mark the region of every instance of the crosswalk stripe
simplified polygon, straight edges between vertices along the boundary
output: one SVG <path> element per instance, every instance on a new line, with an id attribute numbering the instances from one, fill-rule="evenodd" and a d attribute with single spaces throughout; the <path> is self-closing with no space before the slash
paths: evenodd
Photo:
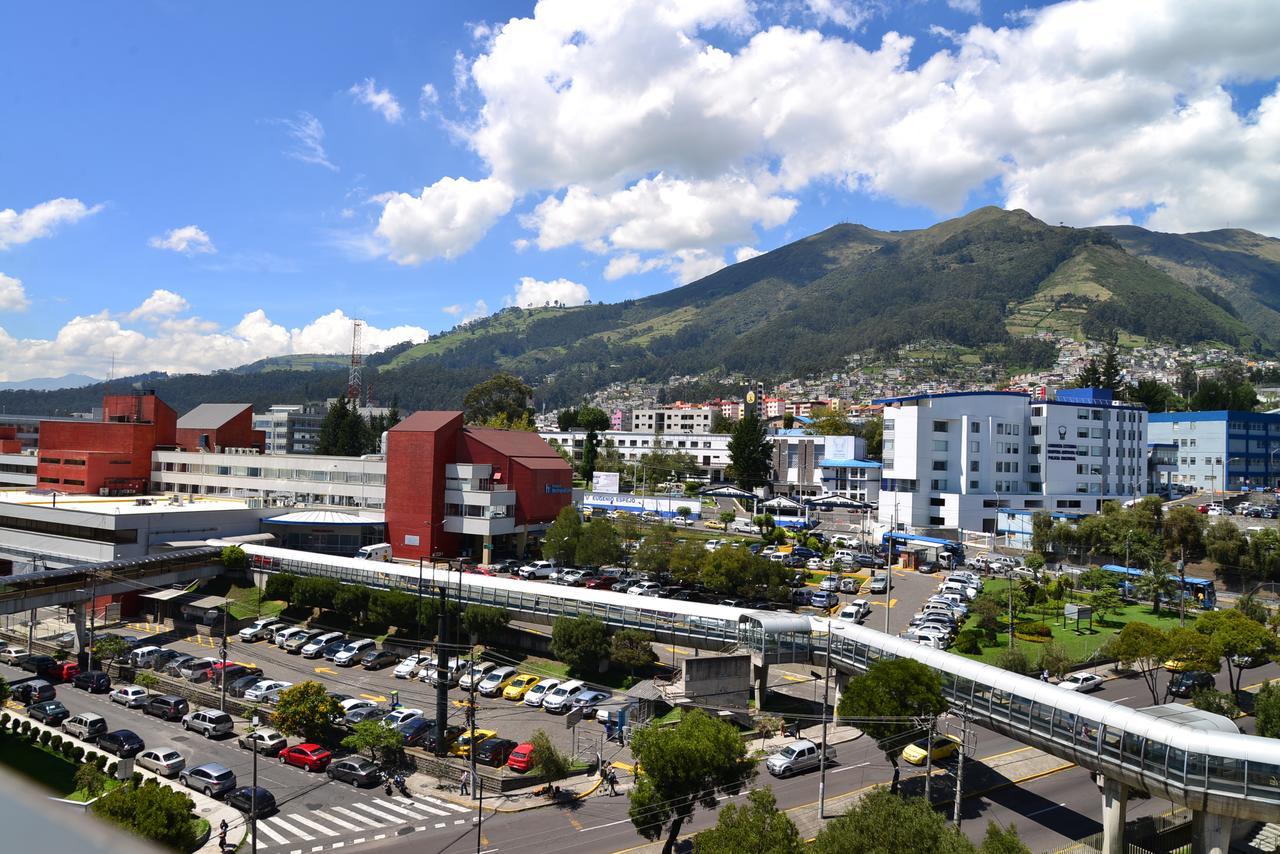
<path id="1" fill-rule="evenodd" d="M 338 836 L 339 832 L 331 829 L 308 819 L 300 815 L 291 815 L 291 819 L 314 829 L 319 832 L 329 836 Z"/>
<path id="2" fill-rule="evenodd" d="M 264 834 L 271 838 L 277 844 L 285 844 L 289 841 L 287 838 L 278 834 L 267 825 L 265 820 L 260 820 L 257 824 L 257 828 L 259 832 Z"/>
<path id="3" fill-rule="evenodd" d="M 350 830 L 363 830 L 363 828 L 348 822 L 335 816 L 320 810 L 311 810 L 312 816 L 317 816 L 327 821 Z"/>
<path id="4" fill-rule="evenodd" d="M 395 798 L 398 802 L 408 807 L 412 807 L 429 813 L 433 815 L 442 816 L 449 815 L 444 811 L 428 805 L 401 798 Z"/>
<path id="5" fill-rule="evenodd" d="M 276 816 L 264 821 L 273 823 L 277 827 L 287 832 L 298 836 L 305 841 L 313 841 L 314 837 L 286 822 L 282 817 Z M 260 828 L 265 822 L 259 822 Z"/>
<path id="6" fill-rule="evenodd" d="M 403 823 L 404 819 L 396 815 L 391 815 L 362 802 L 356 802 L 351 805 L 355 807 L 371 814 L 389 823 Z"/>
<path id="7" fill-rule="evenodd" d="M 442 800 L 430 797 L 422 794 L 421 798 L 434 804 L 456 812 L 470 812 L 472 808 L 449 801 Z"/>
<path id="8" fill-rule="evenodd" d="M 415 813 L 398 805 L 379 799 L 375 798 L 374 802 L 384 807 L 395 811 L 412 818 L 419 818 L 418 814 Z"/>
<path id="9" fill-rule="evenodd" d="M 335 811 L 340 812 L 348 817 L 358 821 L 363 822 L 373 827 L 380 827 L 381 823 L 375 819 L 367 817 L 363 815 L 341 807 L 332 807 Z"/>

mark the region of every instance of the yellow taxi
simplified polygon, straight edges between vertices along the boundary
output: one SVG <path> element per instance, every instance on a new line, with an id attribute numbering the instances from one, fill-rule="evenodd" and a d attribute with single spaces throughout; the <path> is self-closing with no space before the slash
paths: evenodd
<path id="1" fill-rule="evenodd" d="M 902 759 L 911 765 L 923 765 L 928 762 L 930 753 L 932 753 L 932 761 L 937 762 L 949 758 L 959 749 L 961 742 L 957 737 L 950 735 L 934 736 L 931 750 L 928 739 L 922 739 L 909 745 L 903 750 Z"/>
<path id="2" fill-rule="evenodd" d="M 483 729 L 474 729 L 462 733 L 450 748 L 450 755 L 468 758 L 474 746 L 497 735 L 495 731 Z"/>
<path id="3" fill-rule="evenodd" d="M 1180 673 L 1192 669 L 1192 665 L 1188 662 L 1180 659 L 1169 659 L 1164 662 L 1163 666 L 1166 671 L 1172 673 Z"/>
<path id="4" fill-rule="evenodd" d="M 703 524 L 705 529 L 720 530 L 722 531 L 726 529 L 725 523 L 717 519 L 707 519 Z"/>
<path id="5" fill-rule="evenodd" d="M 503 696 L 505 700 L 518 701 L 523 700 L 526 694 L 537 684 L 541 681 L 539 676 L 528 674 L 518 674 L 508 685 L 503 691 Z"/>

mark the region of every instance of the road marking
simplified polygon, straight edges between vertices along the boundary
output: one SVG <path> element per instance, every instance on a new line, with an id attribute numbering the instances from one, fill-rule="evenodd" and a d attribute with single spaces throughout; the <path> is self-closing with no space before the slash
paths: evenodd
<path id="1" fill-rule="evenodd" d="M 258 830 L 270 837 L 278 844 L 286 844 L 289 840 L 285 837 L 277 833 L 268 826 L 267 820 L 258 821 Z"/>
<path id="2" fill-rule="evenodd" d="M 691 651 L 683 648 L 672 646 L 664 646 L 662 648 L 673 653 L 683 655 L 688 655 L 692 654 Z"/>
<path id="3" fill-rule="evenodd" d="M 374 841 L 381 840 L 385 838 L 386 838 L 386 834 L 378 834 L 373 837 Z"/>
<path id="4" fill-rule="evenodd" d="M 344 820 L 318 809 L 311 811 L 313 815 L 320 816 L 325 820 L 350 830 L 356 831 L 363 830 L 360 826 L 354 825 Z"/>
<path id="5" fill-rule="evenodd" d="M 352 845 L 356 845 L 362 844 L 367 840 L 363 837 L 352 840 Z"/>
<path id="6" fill-rule="evenodd" d="M 281 817 L 277 816 L 258 823 L 260 827 L 267 823 L 272 823 L 279 828 L 296 835 L 305 841 L 314 841 L 314 837 L 288 823 Z"/>
<path id="7" fill-rule="evenodd" d="M 385 696 L 379 695 L 363 694 L 358 695 L 362 698 L 368 699 L 377 702 L 386 702 L 388 698 Z"/>
<path id="8" fill-rule="evenodd" d="M 866 766 L 870 764 L 869 760 L 855 765 L 842 766 L 832 770 L 829 770 L 828 773 L 833 774 Z"/>
<path id="9" fill-rule="evenodd" d="M 808 682 L 815 681 L 810 677 L 803 677 L 784 671 L 780 675 L 786 680 L 794 682 Z"/>
<path id="10" fill-rule="evenodd" d="M 388 814 L 374 808 L 369 805 L 362 802 L 356 802 L 351 805 L 358 808 L 390 823 L 399 823 L 403 822 L 403 818 L 393 815 Z"/>
<path id="11" fill-rule="evenodd" d="M 437 805 L 445 807 L 456 812 L 470 812 L 470 807 L 454 803 L 450 801 L 446 801 L 423 795 L 418 796 L 424 800 Z"/>
<path id="12" fill-rule="evenodd" d="M 365 816 L 342 807 L 333 806 L 332 809 L 355 820 L 366 823 L 374 827 L 380 827 L 381 823 L 374 819 Z"/>
<path id="13" fill-rule="evenodd" d="M 577 831 L 581 831 L 583 828 L 580 822 L 575 818 L 569 817 L 569 822 Z M 459 821 L 454 823 L 460 823 L 461 819 Z"/>
<path id="14" fill-rule="evenodd" d="M 443 828 L 447 826 L 445 822 L 439 822 L 433 826 L 437 829 Z"/>
<path id="15" fill-rule="evenodd" d="M 1057 809 L 1065 806 L 1065 803 L 1061 803 L 1049 806 L 1024 814 L 1028 818 L 1039 814 Z"/>
<path id="16" fill-rule="evenodd" d="M 319 673 L 323 673 L 333 675 L 337 675 L 335 671 L 329 668 L 325 667 L 316 667 L 313 672 Z"/>
<path id="17" fill-rule="evenodd" d="M 417 813 L 395 804 L 376 798 L 373 801 L 381 806 L 403 814 L 415 819 L 420 817 Z"/>
<path id="18" fill-rule="evenodd" d="M 419 809 L 430 813 L 434 815 L 442 816 L 449 815 L 446 811 L 430 806 L 424 804 L 420 804 L 408 799 L 400 798 L 395 798 L 399 803 Z"/>
<path id="19" fill-rule="evenodd" d="M 337 843 L 332 843 L 331 848 L 334 849 L 340 848 L 344 846 L 346 842 L 335 842 Z"/>

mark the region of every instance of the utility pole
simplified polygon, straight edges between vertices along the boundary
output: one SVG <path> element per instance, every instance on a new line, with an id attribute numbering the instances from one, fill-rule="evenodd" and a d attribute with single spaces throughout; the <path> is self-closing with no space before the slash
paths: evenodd
<path id="1" fill-rule="evenodd" d="M 439 596 L 439 606 L 436 649 L 436 730 L 435 753 L 436 757 L 445 757 L 447 748 L 445 736 L 448 712 L 448 688 L 449 676 L 447 632 L 447 589 L 444 583 L 438 586 Z"/>
<path id="2" fill-rule="evenodd" d="M 1185 616 L 1186 598 L 1187 594 L 1185 582 L 1185 546 L 1180 546 L 1180 558 L 1178 564 L 1178 568 L 1180 579 L 1179 604 L 1179 621 L 1180 627 L 1185 627 Z"/>
<path id="3" fill-rule="evenodd" d="M 482 842 L 483 802 L 483 781 L 473 776 L 474 787 L 478 795 L 479 800 L 477 810 L 476 835 L 476 854 L 481 854 Z"/>
<path id="4" fill-rule="evenodd" d="M 468 712 L 470 719 L 470 730 L 471 736 L 470 741 L 469 760 L 472 785 L 471 790 L 471 795 L 474 800 L 479 788 L 479 780 L 476 765 L 476 745 L 475 737 L 478 724 L 478 710 L 476 706 L 476 697 L 477 679 L 471 677 L 469 688 L 469 707 Z M 471 651 L 471 671 L 474 675 L 475 661 L 475 651 L 474 646 Z"/>
<path id="5" fill-rule="evenodd" d="M 227 663 L 228 624 L 229 602 L 224 601 L 223 608 L 224 614 L 223 629 L 221 643 L 221 658 L 222 668 L 220 672 L 220 683 L 221 687 L 220 696 L 220 711 L 225 711 L 227 683 L 226 673 Z"/>
<path id="6" fill-rule="evenodd" d="M 819 819 L 825 819 L 825 781 L 828 732 L 828 718 L 829 684 L 831 665 L 832 628 L 830 618 L 828 618 L 825 656 L 824 665 L 824 681 L 822 707 L 822 730 L 821 743 L 819 747 L 820 761 L 819 796 Z"/>
<path id="7" fill-rule="evenodd" d="M 96 594 L 97 572 L 91 572 L 91 598 L 89 604 L 89 640 L 87 666 L 87 670 L 93 670 L 93 654 L 95 631 L 96 601 Z"/>
<path id="8" fill-rule="evenodd" d="M 962 717 L 962 734 L 956 771 L 953 816 L 953 821 L 958 831 L 961 824 L 961 811 L 964 762 L 969 733 L 967 717 Z"/>
<path id="9" fill-rule="evenodd" d="M 1008 604 L 1008 648 L 1012 649 L 1014 645 L 1014 630 L 1015 626 L 1014 622 L 1013 601 L 1013 578 L 1007 578 Z"/>
<path id="10" fill-rule="evenodd" d="M 251 803 L 250 815 L 251 827 L 251 854 L 257 854 L 258 846 L 257 821 L 258 812 L 257 807 L 257 771 L 259 747 L 258 742 L 253 741 Z M 258 725 L 258 718 L 255 714 L 251 721 L 255 731 Z"/>
<path id="11" fill-rule="evenodd" d="M 932 809 L 931 792 L 932 766 L 932 756 L 934 744 L 934 727 L 937 719 L 931 717 L 928 722 L 926 742 L 926 773 L 924 798 L 927 805 Z"/>

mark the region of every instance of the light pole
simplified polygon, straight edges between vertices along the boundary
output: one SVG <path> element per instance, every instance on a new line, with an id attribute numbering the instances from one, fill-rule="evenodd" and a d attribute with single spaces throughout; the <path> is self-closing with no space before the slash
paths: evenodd
<path id="1" fill-rule="evenodd" d="M 1224 460 L 1222 472 L 1222 499 L 1224 506 L 1226 499 L 1229 485 L 1228 474 L 1229 464 L 1234 461 L 1242 461 L 1241 457 L 1231 457 Z"/>
<path id="2" fill-rule="evenodd" d="M 1280 453 L 1280 448 L 1276 448 L 1270 452 L 1270 456 L 1268 470 L 1268 475 L 1271 475 L 1271 470 L 1275 465 L 1275 458 L 1276 454 Z M 1280 487 L 1280 479 L 1272 477 L 1271 487 Z"/>
<path id="3" fill-rule="evenodd" d="M 221 658 L 222 668 L 220 672 L 220 681 L 221 685 L 220 700 L 220 711 L 225 711 L 225 707 L 227 683 L 226 673 L 227 661 L 227 642 L 229 602 L 224 601 L 223 608 L 224 613 L 223 630 L 221 642 Z"/>
<path id="4" fill-rule="evenodd" d="M 824 661 L 822 713 L 822 731 L 821 742 L 819 746 L 820 766 L 819 791 L 819 819 L 825 819 L 825 781 L 828 725 L 829 684 L 831 663 L 832 627 L 830 618 L 827 618 L 827 634 Z"/>

